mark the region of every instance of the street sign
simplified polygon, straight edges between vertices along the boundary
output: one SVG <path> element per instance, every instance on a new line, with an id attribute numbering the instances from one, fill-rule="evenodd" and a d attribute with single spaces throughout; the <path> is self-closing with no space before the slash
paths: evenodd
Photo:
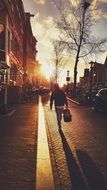
<path id="1" fill-rule="evenodd" d="M 70 77 L 66 77 L 66 81 L 70 81 Z"/>

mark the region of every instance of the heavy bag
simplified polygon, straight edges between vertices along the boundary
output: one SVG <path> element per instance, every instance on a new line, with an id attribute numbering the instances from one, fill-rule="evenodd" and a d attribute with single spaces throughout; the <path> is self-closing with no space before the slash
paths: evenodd
<path id="1" fill-rule="evenodd" d="M 64 109 L 63 112 L 63 118 L 65 122 L 71 122 L 72 120 L 72 116 L 69 109 Z"/>

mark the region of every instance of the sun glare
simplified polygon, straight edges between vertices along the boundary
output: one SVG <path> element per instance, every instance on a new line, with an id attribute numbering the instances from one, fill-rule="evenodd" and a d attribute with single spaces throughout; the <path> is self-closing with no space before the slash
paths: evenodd
<path id="1" fill-rule="evenodd" d="M 42 71 L 46 78 L 49 80 L 52 75 L 52 68 L 48 65 L 44 64 L 43 66 L 42 64 Z"/>
<path id="2" fill-rule="evenodd" d="M 52 66 L 45 63 L 46 64 L 42 64 L 41 70 L 43 75 L 44 75 L 47 79 L 49 82 L 50 80 L 53 75 L 53 67 Z M 64 84 L 67 84 L 66 79 L 66 69 L 65 69 L 61 71 L 59 75 L 58 82 L 61 88 Z M 53 82 L 55 82 L 54 80 Z"/>

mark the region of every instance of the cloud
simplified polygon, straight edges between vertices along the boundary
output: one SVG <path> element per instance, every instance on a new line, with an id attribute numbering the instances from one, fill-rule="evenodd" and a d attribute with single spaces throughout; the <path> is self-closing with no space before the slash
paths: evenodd
<path id="1" fill-rule="evenodd" d="M 77 6 L 80 2 L 80 0 L 70 0 L 70 2 L 71 2 L 73 6 Z"/>
<path id="2" fill-rule="evenodd" d="M 43 64 L 47 64 L 45 63 L 50 62 L 50 60 L 52 52 L 52 40 L 58 39 L 58 32 L 56 28 L 55 27 L 54 22 L 52 17 L 48 17 L 45 19 L 41 19 L 39 13 L 37 13 L 34 18 L 31 19 L 32 28 L 33 30 L 33 34 L 37 39 L 38 43 L 37 41 L 37 47 L 38 53 L 37 58 L 38 58 L 40 63 Z"/>
<path id="3" fill-rule="evenodd" d="M 107 16 L 107 0 L 91 0 L 87 1 L 89 2 L 91 6 L 91 10 L 93 18 L 97 21 L 103 19 L 101 18 L 105 18 L 106 20 Z"/>
<path id="4" fill-rule="evenodd" d="M 107 0 L 99 0 L 99 2 L 104 3 L 106 3 L 107 5 Z"/>
<path id="5" fill-rule="evenodd" d="M 102 19 L 103 18 L 107 19 L 107 0 L 86 0 L 86 3 L 87 1 L 90 5 L 90 8 L 92 16 L 96 21 Z M 80 4 L 85 2 L 85 0 L 70 0 L 71 4 L 74 6 L 78 6 Z"/>
<path id="6" fill-rule="evenodd" d="M 31 21 L 33 28 L 32 26 L 34 35 L 38 37 L 40 41 L 45 41 L 46 43 L 46 44 L 50 41 L 54 39 L 57 39 L 58 37 L 58 32 L 56 28 L 55 29 L 55 25 L 54 22 L 53 17 L 48 17 L 45 19 L 41 19 L 39 13 L 37 13 L 34 18 L 33 17 Z"/>
<path id="7" fill-rule="evenodd" d="M 33 0 L 35 3 L 43 5 L 45 4 L 45 0 Z"/>

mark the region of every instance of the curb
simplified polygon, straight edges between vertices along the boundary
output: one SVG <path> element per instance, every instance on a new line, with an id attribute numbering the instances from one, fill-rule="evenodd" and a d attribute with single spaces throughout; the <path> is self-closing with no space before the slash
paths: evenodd
<path id="1" fill-rule="evenodd" d="M 44 111 L 40 95 L 39 97 L 39 101 L 38 124 L 38 131 L 37 148 L 37 160 L 36 177 L 36 190 L 43 190 L 47 189 L 51 190 L 55 190 L 54 183 L 53 173 L 52 168 L 50 157 L 50 155 L 47 136 L 46 130 L 45 119 Z"/>
<path id="2" fill-rule="evenodd" d="M 12 110 L 7 113 L 5 114 L 0 114 L 0 117 L 8 117 L 12 115 L 13 115 L 16 110 Z"/>
<path id="3" fill-rule="evenodd" d="M 68 100 L 71 101 L 76 104 L 80 105 L 80 103 L 72 99 L 67 97 Z"/>

